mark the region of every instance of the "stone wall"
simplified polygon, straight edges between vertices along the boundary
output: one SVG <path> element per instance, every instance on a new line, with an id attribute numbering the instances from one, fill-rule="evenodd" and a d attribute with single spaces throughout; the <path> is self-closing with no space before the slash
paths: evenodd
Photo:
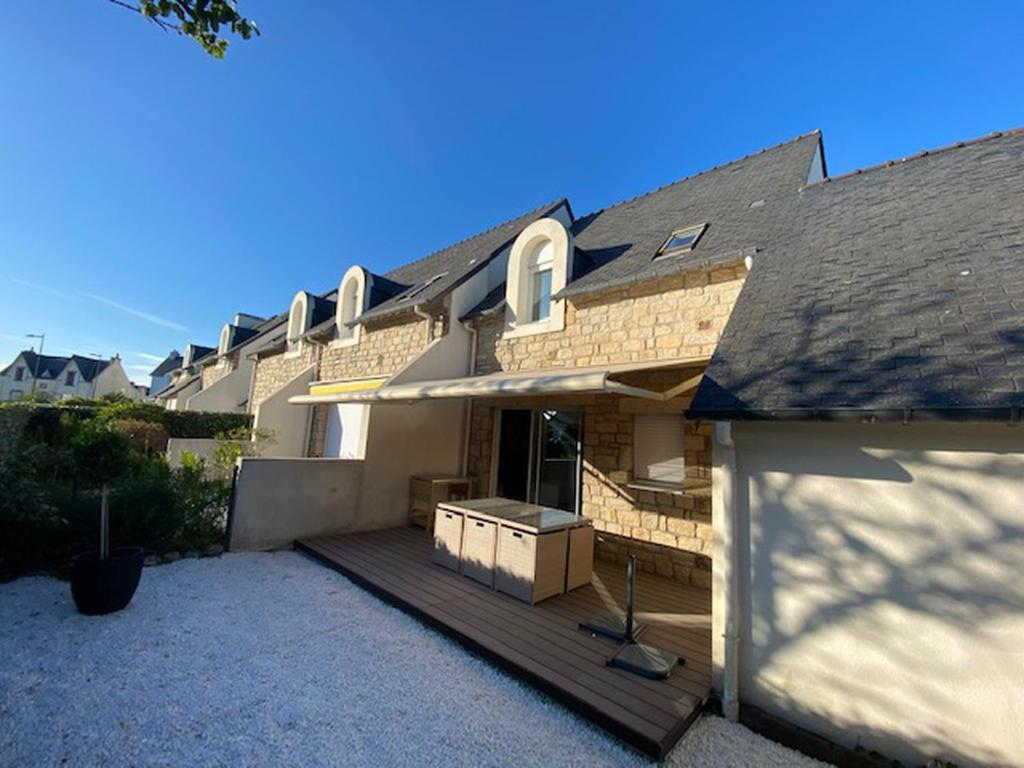
<path id="1" fill-rule="evenodd" d="M 377 376 L 389 376 L 395 374 L 422 353 L 427 344 L 425 319 L 410 313 L 405 315 L 365 325 L 358 344 L 352 345 L 329 344 L 322 350 L 317 380 L 330 381 Z M 318 457 L 323 455 L 329 411 L 328 406 L 315 406 L 313 410 L 310 438 L 309 455 Z M 445 330 L 436 320 L 433 333 L 438 334 Z"/>
<path id="2" fill-rule="evenodd" d="M 480 321 L 476 365 L 477 373 L 589 366 L 625 362 L 639 362 L 692 357 L 711 357 L 747 275 L 745 267 L 738 265 L 674 276 L 567 300 L 564 331 L 502 339 L 504 318 L 500 315 Z"/>
<path id="3" fill-rule="evenodd" d="M 683 492 L 655 492 L 629 487 L 633 479 L 633 427 L 637 401 L 612 394 L 553 398 L 526 398 L 474 401 L 470 418 L 469 474 L 476 478 L 482 496 L 489 493 L 494 458 L 494 429 L 500 408 L 551 408 L 583 411 L 583 471 L 581 497 L 581 513 L 592 520 L 598 533 L 597 557 L 624 564 L 629 553 L 636 554 L 640 569 L 703 587 L 710 586 L 712 541 L 710 483 L 711 448 L 710 425 L 684 421 L 686 484 Z M 689 404 L 686 400 L 673 400 L 670 409 L 677 413 Z M 672 372 L 657 372 L 656 377 L 672 377 Z"/>
<path id="4" fill-rule="evenodd" d="M 425 321 L 420 317 L 410 314 L 364 326 L 359 344 L 344 346 L 331 343 L 323 350 L 317 379 L 324 381 L 331 381 L 394 374 L 422 352 L 427 343 Z"/>
<path id="5" fill-rule="evenodd" d="M 215 364 L 206 366 L 201 369 L 202 388 L 205 389 L 211 386 L 232 372 L 235 368 L 234 361 L 231 357 L 220 357 Z"/>
<path id="6" fill-rule="evenodd" d="M 532 398 L 517 405 L 511 401 L 479 401 L 472 405 L 469 468 L 485 493 L 490 486 L 495 421 L 498 407 L 576 407 L 584 413 L 584 447 L 581 509 L 599 531 L 597 555 L 623 564 L 630 553 L 636 554 L 640 568 L 700 586 L 710 586 L 712 541 L 710 485 L 711 425 L 684 422 L 686 486 L 682 492 L 656 492 L 632 487 L 634 413 L 654 409 L 681 412 L 689 405 L 687 397 L 656 406 L 630 398 L 603 395 L 573 398 Z M 502 339 L 503 316 L 480 320 L 476 365 L 479 373 L 711 357 L 747 275 L 744 265 L 735 265 L 670 277 L 568 300 L 564 331 Z M 640 373 L 619 377 L 624 382 L 662 392 L 698 372 L 692 369 Z"/>
<path id="7" fill-rule="evenodd" d="M 252 395 L 249 408 L 252 412 L 265 399 L 279 390 L 305 369 L 317 365 L 320 347 L 307 342 L 302 344 L 298 354 L 280 353 L 275 355 L 259 358 L 256 362 Z"/>

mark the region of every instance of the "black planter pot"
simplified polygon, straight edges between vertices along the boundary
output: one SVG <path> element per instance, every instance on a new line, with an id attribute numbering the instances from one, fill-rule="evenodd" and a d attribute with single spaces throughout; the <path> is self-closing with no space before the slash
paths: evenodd
<path id="1" fill-rule="evenodd" d="M 108 560 L 100 560 L 98 552 L 90 552 L 72 557 L 71 590 L 78 611 L 87 615 L 101 615 L 118 611 L 126 607 L 132 599 L 140 580 L 145 553 L 144 548 L 132 547 L 112 549 Z"/>

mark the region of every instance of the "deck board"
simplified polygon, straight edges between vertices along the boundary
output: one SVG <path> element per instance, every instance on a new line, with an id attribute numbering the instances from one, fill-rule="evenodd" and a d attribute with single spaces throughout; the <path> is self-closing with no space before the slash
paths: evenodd
<path id="1" fill-rule="evenodd" d="M 642 640 L 676 652 L 686 660 L 667 681 L 651 681 L 605 665 L 616 645 L 578 630 L 578 623 L 611 606 L 623 609 L 625 597 L 625 568 L 597 561 L 592 584 L 531 606 L 431 563 L 431 539 L 420 529 L 402 528 L 296 541 L 297 548 L 524 679 L 643 752 L 660 759 L 673 746 L 699 712 L 710 691 L 710 592 L 649 574 L 637 575 L 636 611 L 649 630 Z"/>

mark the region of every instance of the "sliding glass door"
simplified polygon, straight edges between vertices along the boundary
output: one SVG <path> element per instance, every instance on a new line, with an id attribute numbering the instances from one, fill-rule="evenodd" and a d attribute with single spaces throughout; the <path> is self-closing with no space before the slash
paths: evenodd
<path id="1" fill-rule="evenodd" d="M 578 513 L 581 464 L 581 413 L 571 411 L 506 409 L 501 411 L 498 422 L 497 463 L 494 491 L 496 495 Z"/>

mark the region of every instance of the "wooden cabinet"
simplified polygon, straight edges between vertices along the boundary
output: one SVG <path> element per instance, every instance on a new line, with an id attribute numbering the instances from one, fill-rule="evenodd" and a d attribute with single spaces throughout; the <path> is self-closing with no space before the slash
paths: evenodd
<path id="1" fill-rule="evenodd" d="M 533 604 L 564 591 L 566 572 L 566 555 L 568 543 L 568 532 L 564 530 L 538 535 L 503 525 L 499 528 L 494 573 L 494 587 L 501 592 Z"/>
<path id="2" fill-rule="evenodd" d="M 450 475 L 415 475 L 410 478 L 409 507 L 409 522 L 431 530 L 434 524 L 437 503 L 448 501 L 462 501 L 472 498 L 474 487 L 474 479 Z"/>
<path id="3" fill-rule="evenodd" d="M 436 522 L 434 526 L 434 547 L 433 558 L 434 562 L 456 572 L 460 572 L 464 518 L 464 514 L 454 511 L 441 508 L 436 510 Z"/>
<path id="4" fill-rule="evenodd" d="M 496 523 L 483 520 L 466 515 L 463 527 L 462 552 L 462 574 L 490 587 L 494 587 L 495 548 L 498 527 Z"/>

